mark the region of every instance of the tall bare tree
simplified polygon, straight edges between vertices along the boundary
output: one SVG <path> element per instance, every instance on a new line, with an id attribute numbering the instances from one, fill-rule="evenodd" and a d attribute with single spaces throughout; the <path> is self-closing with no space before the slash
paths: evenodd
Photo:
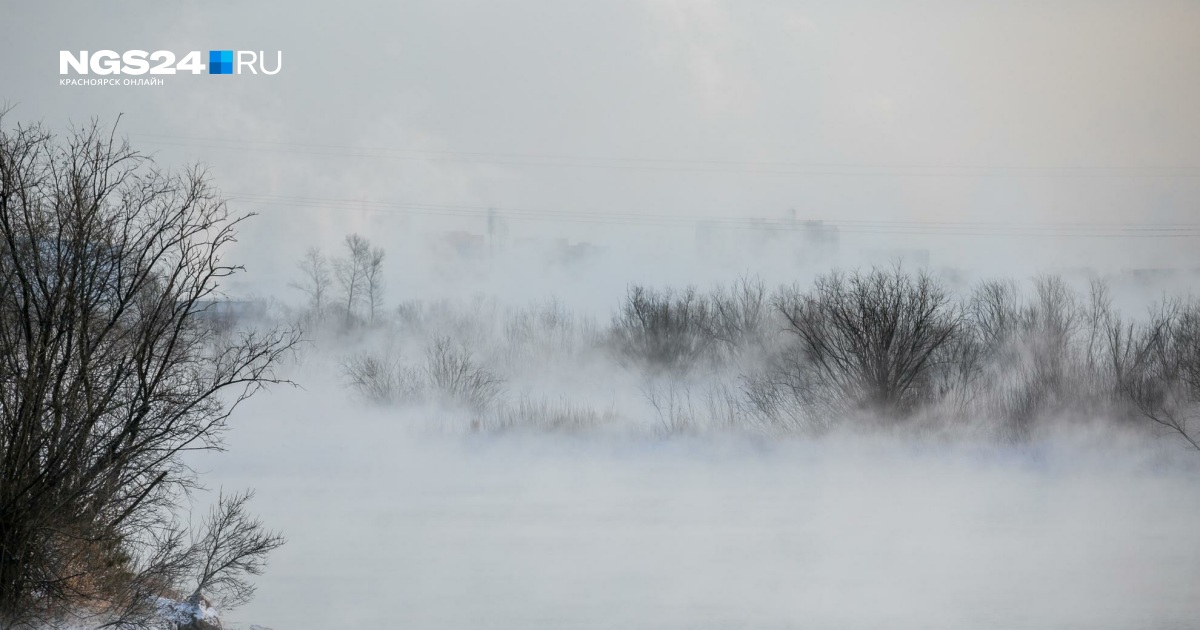
<path id="1" fill-rule="evenodd" d="M 377 311 L 382 308 L 385 283 L 384 285 L 383 267 L 384 251 L 380 247 L 371 248 L 365 262 L 365 275 L 370 322 L 374 324 Z"/>
<path id="2" fill-rule="evenodd" d="M 329 295 L 332 278 L 327 260 L 318 247 L 310 247 L 296 264 L 302 275 L 301 280 L 290 283 L 290 286 L 303 292 L 308 296 L 310 309 L 313 317 L 317 322 L 324 318 L 328 305 Z"/>
<path id="3" fill-rule="evenodd" d="M 266 384 L 281 382 L 272 368 L 297 339 L 291 330 L 260 330 L 218 335 L 207 314 L 223 279 L 241 270 L 222 256 L 246 215 L 232 214 L 200 169 L 167 174 L 95 123 L 61 140 L 38 126 L 5 128 L 0 119 L 0 626 L 15 626 L 86 610 L 127 624 L 145 614 L 151 594 L 175 587 L 192 562 L 172 518 L 183 491 L 197 481 L 181 457 L 190 451 L 218 448 L 232 409 Z"/>
<path id="4" fill-rule="evenodd" d="M 335 277 L 341 290 L 346 326 L 352 325 L 360 309 L 365 308 L 369 317 L 372 322 L 376 311 L 382 304 L 383 286 L 382 263 L 385 254 L 381 248 L 373 248 L 368 239 L 356 233 L 345 236 L 344 245 L 347 255 L 334 261 Z"/>

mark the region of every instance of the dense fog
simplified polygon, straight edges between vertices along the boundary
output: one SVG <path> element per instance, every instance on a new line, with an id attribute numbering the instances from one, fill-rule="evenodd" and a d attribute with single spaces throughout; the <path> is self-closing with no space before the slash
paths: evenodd
<path id="1" fill-rule="evenodd" d="M 299 321 L 310 337 L 286 369 L 298 387 L 277 387 L 239 408 L 228 451 L 199 461 L 213 485 L 253 485 L 263 518 L 286 525 L 290 543 L 277 552 L 256 600 L 232 618 L 287 627 L 335 624 L 498 627 L 1039 627 L 1184 627 L 1197 614 L 1200 544 L 1192 533 L 1200 511 L 1194 488 L 1200 469 L 1189 423 L 1176 428 L 1157 422 L 1151 404 L 1195 404 L 1177 396 L 1156 397 L 1136 383 L 1168 384 L 1167 373 L 1136 360 L 1172 330 L 1192 331 L 1195 299 L 1163 289 L 1157 302 L 1126 311 L 1113 302 L 1137 303 L 1137 291 L 1118 299 L 1102 278 L 1076 282 L 1054 277 L 983 281 L 949 290 L 943 277 L 901 267 L 861 268 L 772 289 L 753 276 L 705 289 L 629 286 L 604 317 L 553 298 L 524 303 L 497 296 L 463 300 L 405 301 L 370 314 L 370 299 L 346 308 L 335 296 L 317 313 L 301 260 L 291 304 L 260 305 L 254 317 Z M 890 281 L 901 294 L 943 290 L 942 313 L 956 329 L 922 375 L 911 380 L 914 396 L 875 400 L 855 387 L 812 398 L 803 394 L 843 383 L 829 373 L 805 372 L 787 358 L 812 362 L 789 308 L 827 298 L 822 282 Z M 345 272 L 352 256 L 348 247 L 326 261 Z M 333 276 L 327 296 L 340 295 Z M 1138 369 L 1159 370 L 1139 381 Z"/>
<path id="2" fill-rule="evenodd" d="M 356 406 L 329 372 L 304 372 L 305 389 L 280 389 L 247 404 L 224 452 L 202 462 L 211 485 L 257 487 L 255 507 L 265 519 L 284 528 L 290 540 L 274 557 L 255 600 L 232 618 L 282 628 L 338 625 L 516 627 L 990 627 L 1185 628 L 1197 614 L 1200 548 L 1193 533 L 1200 507 L 1194 488 L 1200 477 L 1195 455 L 1176 444 L 1089 430 L 1024 444 L 936 443 L 902 437 L 829 437 L 815 441 L 734 435 L 623 438 L 553 434 L 437 434 L 420 425 L 430 417 Z"/>
<path id="3" fill-rule="evenodd" d="M 1200 23 L 1200 4 L 1182 0 L 1028 3 L 549 0 L 251 4 L 209 0 L 166 3 L 10 2 L 0 14 L 0 313 L 0 629 L 9 630 L 308 628 L 1187 628 L 1200 618 Z M 204 72 L 199 64 L 237 53 L 273 60 L 276 72 Z M 176 57 L 171 73 L 141 77 L 122 52 Z"/>

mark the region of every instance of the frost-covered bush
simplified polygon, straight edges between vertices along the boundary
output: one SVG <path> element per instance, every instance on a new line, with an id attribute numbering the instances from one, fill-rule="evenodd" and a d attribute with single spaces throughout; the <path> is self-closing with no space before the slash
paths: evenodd
<path id="1" fill-rule="evenodd" d="M 492 407 L 503 390 L 503 380 L 493 372 L 479 364 L 467 349 L 454 343 L 449 338 L 441 337 L 434 340 L 424 353 L 423 360 L 417 364 L 404 363 L 400 358 L 390 357 L 385 353 L 362 353 L 351 356 L 343 362 L 343 372 L 350 386 L 364 399 L 379 404 L 402 403 L 435 403 L 452 407 L 459 407 L 482 412 Z"/>

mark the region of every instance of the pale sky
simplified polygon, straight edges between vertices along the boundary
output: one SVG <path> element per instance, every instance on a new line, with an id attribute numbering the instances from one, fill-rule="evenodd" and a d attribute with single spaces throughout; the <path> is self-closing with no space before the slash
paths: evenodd
<path id="1" fill-rule="evenodd" d="M 205 2 L 5 3 L 0 11 L 0 99 L 16 107 L 5 122 L 39 120 L 56 129 L 97 116 L 109 122 L 122 112 L 121 130 L 166 166 L 202 161 L 239 208 L 263 213 L 246 230 L 237 252 L 267 285 L 286 279 L 298 254 L 309 244 L 333 248 L 347 231 L 361 231 L 389 249 L 393 277 L 421 285 L 429 240 L 451 229 L 483 233 L 482 208 L 538 220 L 511 219 L 512 235 L 591 242 L 629 262 L 647 251 L 685 252 L 620 268 L 620 282 L 637 280 L 659 261 L 688 273 L 696 231 L 686 222 L 646 227 L 644 217 L 779 218 L 792 209 L 801 220 L 896 222 L 841 234 L 842 263 L 864 251 L 925 250 L 932 264 L 1014 273 L 1077 267 L 1114 269 L 1200 266 L 1200 18 L 1200 2 L 826 2 L 662 0 L 320 3 Z M 223 48 L 283 52 L 283 69 L 277 76 L 176 76 L 155 87 L 59 86 L 58 50 L 202 50 Z M 1140 225 L 1183 230 L 1184 238 L 1128 238 Z M 1046 223 L 1069 223 L 1067 236 L 1046 236 Z M 978 222 L 1015 225 L 980 229 Z"/>

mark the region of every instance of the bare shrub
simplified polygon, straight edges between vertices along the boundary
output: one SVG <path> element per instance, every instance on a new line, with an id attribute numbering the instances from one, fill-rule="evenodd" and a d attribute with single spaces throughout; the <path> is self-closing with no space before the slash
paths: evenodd
<path id="1" fill-rule="evenodd" d="M 1033 298 L 1027 300 L 1015 283 L 998 281 L 985 282 L 976 287 L 966 305 L 970 333 L 976 353 L 971 364 L 965 366 L 972 378 L 965 384 L 975 402 L 974 410 L 1001 421 L 1011 437 L 1026 438 L 1040 418 L 1109 413 L 1112 401 L 1112 383 L 1102 353 L 1106 326 L 1114 318 L 1104 284 L 1095 281 L 1086 300 L 1058 277 L 1043 276 L 1033 279 Z"/>
<path id="2" fill-rule="evenodd" d="M 501 405 L 494 413 L 488 416 L 482 429 L 497 431 L 532 429 L 562 432 L 569 432 L 593 430 L 611 423 L 614 414 L 599 412 L 587 406 L 566 400 L 551 400 L 545 397 L 534 397 L 524 393 L 513 403 Z"/>
<path id="3" fill-rule="evenodd" d="M 465 406 L 471 410 L 482 411 L 490 407 L 497 399 L 502 391 L 503 380 L 489 370 L 477 364 L 468 349 L 453 344 L 448 338 L 443 337 L 436 340 L 426 353 L 426 371 L 431 388 L 439 397 L 441 402 Z"/>
<path id="4" fill-rule="evenodd" d="M 513 367 L 544 369 L 547 364 L 557 364 L 565 360 L 579 359 L 583 353 L 593 350 L 601 343 L 594 320 L 576 316 L 554 299 L 528 307 L 509 311 L 505 316 L 502 343 L 495 348 L 495 359 Z"/>
<path id="5" fill-rule="evenodd" d="M 1140 416 L 1179 435 L 1193 448 L 1200 449 L 1193 424 L 1200 416 L 1200 302 L 1172 300 L 1163 303 L 1146 324 L 1123 325 L 1120 321 L 1113 321 L 1108 330 L 1109 345 L 1119 390 Z"/>
<path id="6" fill-rule="evenodd" d="M 680 293 L 670 289 L 657 290 L 635 285 L 629 288 L 626 298 L 614 319 L 611 331 L 613 342 L 620 356 L 634 363 L 648 368 L 682 373 L 690 370 L 706 357 L 713 345 L 711 304 L 691 286 Z"/>
<path id="7" fill-rule="evenodd" d="M 503 389 L 503 379 L 477 363 L 469 351 L 445 337 L 436 338 L 426 350 L 423 363 L 417 365 L 407 364 L 398 358 L 389 357 L 387 353 L 361 353 L 350 357 L 342 362 L 342 371 L 349 385 L 366 400 L 380 404 L 414 404 L 433 402 L 453 407 L 463 407 L 476 412 L 487 410 L 495 404 Z"/>
<path id="8" fill-rule="evenodd" d="M 643 394 L 654 410 L 658 421 L 658 432 L 665 434 L 677 434 L 693 432 L 697 430 L 701 421 L 700 413 L 692 399 L 689 388 L 673 381 L 669 381 L 664 385 L 651 383 L 643 390 Z"/>
<path id="9" fill-rule="evenodd" d="M 382 355 L 364 353 L 352 356 L 343 362 L 342 370 L 350 386 L 366 400 L 377 404 L 408 403 L 420 401 L 423 397 L 426 386 L 424 374 L 418 369 Z"/>
<path id="10" fill-rule="evenodd" d="M 643 395 L 654 411 L 657 420 L 656 429 L 660 434 L 674 434 L 753 429 L 763 428 L 759 422 L 753 406 L 745 401 L 739 388 L 723 382 L 698 382 L 690 383 L 668 378 L 649 382 L 642 390 Z"/>
<path id="11" fill-rule="evenodd" d="M 836 400 L 825 396 L 830 390 L 817 381 L 817 374 L 808 368 L 801 353 L 793 351 L 781 353 L 762 369 L 750 372 L 742 377 L 742 388 L 745 398 L 752 407 L 756 417 L 765 426 L 775 431 L 820 433 L 829 428 L 835 416 Z"/>
<path id="12" fill-rule="evenodd" d="M 782 326 L 771 306 L 766 288 L 761 279 L 745 277 L 736 280 L 730 288 L 719 287 L 712 292 L 708 298 L 711 314 L 708 332 L 725 358 L 739 364 L 759 361 L 772 352 L 778 341 Z"/>
<path id="13" fill-rule="evenodd" d="M 502 321 L 500 309 L 495 300 L 476 296 L 466 304 L 445 300 L 430 302 L 406 301 L 396 308 L 396 329 L 401 335 L 422 345 L 439 338 L 452 339 L 462 346 L 474 348 L 491 348 L 501 334 L 497 323 Z"/>
<path id="14" fill-rule="evenodd" d="M 905 415 L 932 398 L 934 372 L 943 368 L 947 358 L 941 353 L 961 330 L 962 318 L 943 287 L 925 272 L 913 276 L 898 269 L 845 275 L 837 272 L 817 278 L 813 290 L 804 294 L 795 288 L 782 290 L 775 302 L 796 342 L 791 355 L 784 358 L 774 380 L 784 385 L 795 397 L 823 411 L 840 414 L 866 412 L 892 418 Z"/>

